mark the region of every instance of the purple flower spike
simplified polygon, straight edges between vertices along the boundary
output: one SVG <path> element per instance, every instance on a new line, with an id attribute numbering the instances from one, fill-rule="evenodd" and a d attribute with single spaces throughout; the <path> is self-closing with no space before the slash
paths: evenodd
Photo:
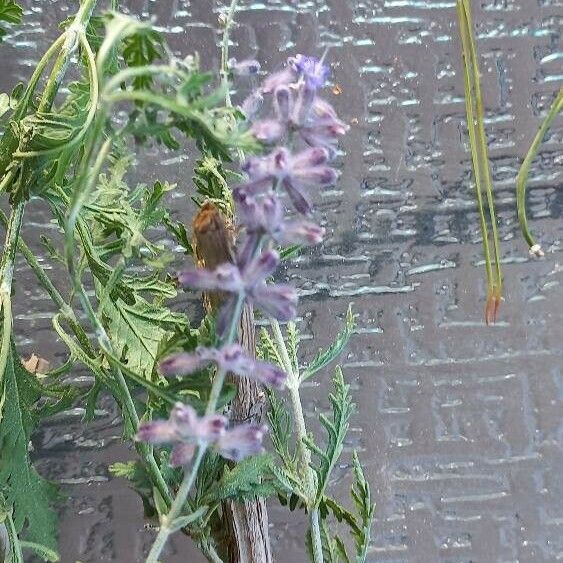
<path id="1" fill-rule="evenodd" d="M 253 59 L 249 59 L 238 61 L 233 58 L 228 61 L 229 68 L 235 75 L 242 76 L 248 76 L 257 74 L 260 70 L 261 66 L 259 62 Z"/>
<path id="2" fill-rule="evenodd" d="M 253 455 L 258 455 L 264 451 L 262 444 L 264 435 L 267 431 L 267 427 L 263 425 L 249 424 L 232 427 L 216 442 L 216 447 L 221 456 L 232 461 L 238 462 L 247 457 Z"/>
<path id="3" fill-rule="evenodd" d="M 302 76 L 308 84 L 314 88 L 321 88 L 325 85 L 330 73 L 329 67 L 325 65 L 317 58 L 299 54 L 294 57 L 289 59 L 290 65 Z"/>

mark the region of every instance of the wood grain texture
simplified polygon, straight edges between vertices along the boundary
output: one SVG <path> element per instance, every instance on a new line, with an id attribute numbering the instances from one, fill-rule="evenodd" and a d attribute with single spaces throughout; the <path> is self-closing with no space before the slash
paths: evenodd
<path id="1" fill-rule="evenodd" d="M 242 503 L 228 502 L 223 505 L 223 516 L 226 526 L 226 551 L 230 563 L 268 563 L 272 562 L 268 528 L 268 515 L 264 499 L 254 499 Z M 233 256 L 232 250 L 234 237 L 234 228 L 213 203 L 207 202 L 201 208 L 193 221 L 194 245 L 199 267 L 213 268 L 226 261 L 231 261 Z M 245 377 L 228 375 L 228 380 L 236 384 L 237 394 L 230 406 L 229 417 L 233 424 L 261 421 L 265 404 L 265 393 L 257 382 Z M 238 336 L 240 342 L 250 356 L 255 357 L 256 346 L 253 309 L 246 303 L 242 313 Z M 205 307 L 212 310 L 221 305 L 222 294 L 208 293 L 204 295 Z"/>

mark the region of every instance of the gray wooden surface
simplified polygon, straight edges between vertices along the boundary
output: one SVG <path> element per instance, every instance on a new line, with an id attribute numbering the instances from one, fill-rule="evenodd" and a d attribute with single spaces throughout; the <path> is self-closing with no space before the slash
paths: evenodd
<path id="1" fill-rule="evenodd" d="M 300 322 L 306 336 L 301 352 L 308 357 L 330 342 L 352 300 L 360 323 L 342 363 L 358 406 L 343 463 L 335 472 L 334 487 L 343 496 L 351 478 L 346 456 L 354 446 L 360 450 L 378 506 L 369 560 L 385 563 L 552 562 L 563 559 L 563 493 L 561 438 L 563 276 L 561 268 L 563 123 L 559 118 L 532 169 L 529 207 L 534 228 L 548 253 L 543 261 L 529 260 L 516 223 L 514 185 L 519 164 L 553 95 L 563 83 L 562 0 L 485 0 L 473 2 L 477 30 L 506 280 L 506 298 L 496 327 L 483 326 L 484 276 L 464 122 L 463 90 L 454 0 L 241 0 L 232 54 L 257 57 L 270 70 L 295 51 L 320 55 L 327 45 L 340 95 L 328 95 L 352 129 L 343 144 L 339 187 L 315 194 L 319 216 L 330 234 L 324 245 L 292 263 L 282 274 L 298 286 L 303 295 Z M 103 399 L 95 424 L 83 429 L 78 412 L 52 422 L 36 437 L 35 448 L 41 471 L 61 483 L 68 498 L 62 509 L 61 546 L 63 562 L 139 561 L 151 538 L 140 517 L 140 503 L 124 482 L 109 475 L 107 465 L 134 455 L 121 445 L 119 427 L 112 401 Z M 207 65 L 217 67 L 217 16 L 224 3 L 210 0 L 128 1 L 131 11 L 156 18 L 177 52 L 199 51 Z M 32 66 L 60 20 L 68 16 L 67 1 L 26 0 L 25 23 L 2 51 L 0 85 L 5 90 L 30 75 Z M 60 360 L 64 351 L 50 330 L 50 304 L 23 265 L 18 273 L 16 330 L 24 350 Z M 138 164 L 137 175 L 147 181 L 158 178 L 180 183 L 182 194 L 173 203 L 188 224 L 191 156 L 151 152 Z M 273 549 L 278 562 L 303 562 L 303 520 L 273 505 L 271 511 Z M 37 248 L 39 234 L 54 234 L 39 203 L 30 205 L 24 236 Z M 304 394 L 312 429 L 317 413 L 325 408 L 330 371 Z M 169 561 L 200 561 L 185 540 L 171 546 Z"/>

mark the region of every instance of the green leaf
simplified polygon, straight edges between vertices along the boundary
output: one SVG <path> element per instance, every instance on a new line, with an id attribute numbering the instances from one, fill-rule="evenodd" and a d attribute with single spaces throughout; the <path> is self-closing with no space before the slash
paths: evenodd
<path id="1" fill-rule="evenodd" d="M 334 343 L 326 351 L 320 351 L 317 355 L 307 366 L 303 371 L 300 378 L 302 382 L 308 379 L 325 367 L 341 354 L 344 348 L 347 344 L 355 327 L 355 321 L 356 315 L 353 313 L 350 305 L 346 315 L 346 323 L 343 331 L 339 333 Z"/>
<path id="2" fill-rule="evenodd" d="M 285 261 L 298 256 L 301 252 L 304 246 L 295 244 L 297 245 L 292 245 L 279 250 L 280 260 Z"/>
<path id="3" fill-rule="evenodd" d="M 270 407 L 267 414 L 270 425 L 270 438 L 276 452 L 280 457 L 286 470 L 295 475 L 298 475 L 295 452 L 290 451 L 290 438 L 293 431 L 293 423 L 288 409 L 284 404 L 274 393 L 267 391 Z"/>
<path id="4" fill-rule="evenodd" d="M 348 430 L 350 417 L 353 411 L 353 405 L 349 391 L 349 385 L 345 384 L 341 369 L 337 367 L 333 381 L 336 391 L 328 396 L 332 407 L 332 419 L 330 420 L 324 415 L 320 414 L 320 422 L 327 432 L 328 438 L 324 451 L 309 437 L 304 439 L 304 443 L 314 455 L 318 457 L 318 464 L 313 466 L 317 476 L 317 491 L 315 503 L 315 507 L 318 507 L 323 498 L 332 471 L 342 453 L 344 441 Z"/>
<path id="5" fill-rule="evenodd" d="M 352 528 L 352 535 L 354 536 L 356 548 L 356 563 L 363 563 L 366 561 L 370 538 L 370 534 L 375 512 L 375 505 L 371 499 L 371 493 L 369 483 L 366 481 L 357 453 L 353 452 L 353 461 L 355 482 L 351 490 L 351 495 L 360 519 L 358 525 Z"/>
<path id="6" fill-rule="evenodd" d="M 163 51 L 163 38 L 161 34 L 155 30 L 150 28 L 141 28 L 138 32 L 126 37 L 123 42 L 122 54 L 126 64 L 131 67 L 138 67 L 147 65 L 162 57 Z M 149 88 L 153 81 L 151 77 L 146 75 L 133 78 L 133 85 L 135 89 Z"/>
<path id="7" fill-rule="evenodd" d="M 247 457 L 232 468 L 225 466 L 224 472 L 220 480 L 212 485 L 202 502 L 208 504 L 229 499 L 241 501 L 253 498 L 257 496 L 266 497 L 278 492 L 277 480 L 272 472 L 273 459 L 270 454 Z"/>
<path id="8" fill-rule="evenodd" d="M 10 24 L 17 24 L 21 23 L 23 12 L 22 8 L 16 3 L 12 0 L 0 0 L 0 22 L 4 22 Z M 6 33 L 6 30 L 0 26 L 0 40 L 1 42 Z"/>
<path id="9" fill-rule="evenodd" d="M 161 343 L 171 335 L 175 327 L 187 325 L 187 320 L 184 314 L 175 313 L 166 308 L 152 304 L 137 295 L 134 303 L 130 305 L 119 299 L 115 303 L 110 300 L 106 302 L 103 313 L 114 347 L 116 356 L 121 359 L 130 370 L 150 380 L 154 369 Z"/>
<path id="10" fill-rule="evenodd" d="M 35 376 L 26 371 L 21 364 L 13 342 L 10 346 L 6 368 L 0 380 L 0 402 L 3 406 L 0 425 L 0 492 L 5 497 L 8 507 L 12 507 L 14 524 L 17 534 L 23 534 L 27 540 L 42 545 L 51 550 L 56 549 L 56 516 L 51 506 L 57 497 L 56 487 L 41 477 L 34 468 L 30 459 L 28 446 L 31 435 L 39 421 L 38 402 L 42 395 L 42 387 Z"/>
<path id="11" fill-rule="evenodd" d="M 277 347 L 274 343 L 267 329 L 262 327 L 259 334 L 259 346 L 257 351 L 259 356 L 266 361 L 276 364 L 283 368 L 283 362 L 278 351 Z"/>

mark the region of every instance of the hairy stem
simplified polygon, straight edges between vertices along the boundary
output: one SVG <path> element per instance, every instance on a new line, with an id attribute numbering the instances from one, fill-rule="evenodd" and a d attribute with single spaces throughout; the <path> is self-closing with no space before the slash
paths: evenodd
<path id="1" fill-rule="evenodd" d="M 288 377 L 286 386 L 289 393 L 295 429 L 298 464 L 305 480 L 306 491 L 309 502 L 309 519 L 310 523 L 314 563 L 323 563 L 323 558 L 318 509 L 315 505 L 317 484 L 314 472 L 311 466 L 311 454 L 304 442 L 307 433 L 300 393 L 300 381 L 299 374 L 292 364 L 282 331 L 279 322 L 274 319 L 270 319 L 275 344 L 281 357 L 284 369 Z"/>

